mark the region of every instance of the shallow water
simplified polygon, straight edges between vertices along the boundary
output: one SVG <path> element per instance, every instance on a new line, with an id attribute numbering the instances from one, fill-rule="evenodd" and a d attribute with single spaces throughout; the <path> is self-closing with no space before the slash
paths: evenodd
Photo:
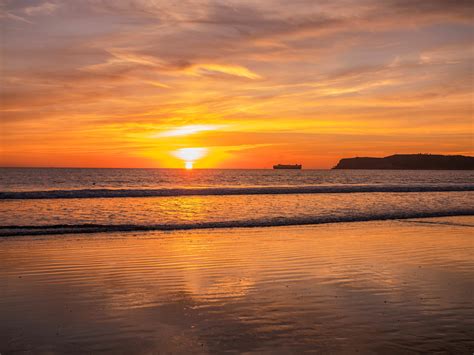
<path id="1" fill-rule="evenodd" d="M 474 215 L 474 171 L 444 171 L 310 170 L 293 171 L 263 170 L 203 170 L 189 171 L 173 169 L 0 169 L 0 236 L 35 234 L 56 234 L 80 232 L 96 232 L 217 228 L 294 225 L 405 218 L 462 215 Z"/>
<path id="2" fill-rule="evenodd" d="M 189 353 L 257 352 L 261 353 L 317 351 L 354 353 L 409 352 L 446 352 L 471 354 L 474 348 L 474 309 L 473 302 L 474 266 L 473 217 L 379 222 L 343 223 L 316 226 L 162 232 L 74 235 L 57 237 L 21 237 L 0 239 L 0 336 L 0 352 L 26 351 L 63 353 L 70 352 L 110 351 L 116 353 L 174 352 Z"/>
<path id="3" fill-rule="evenodd" d="M 295 194 L 220 196 L 189 196 L 134 198 L 57 199 L 53 200 L 7 200 L 0 203 L 0 236 L 31 234 L 56 234 L 76 232 L 103 232 L 131 230 L 166 230 L 231 227 L 247 227 L 314 224 L 356 221 L 474 214 L 474 192 L 377 193 L 331 194 Z"/>

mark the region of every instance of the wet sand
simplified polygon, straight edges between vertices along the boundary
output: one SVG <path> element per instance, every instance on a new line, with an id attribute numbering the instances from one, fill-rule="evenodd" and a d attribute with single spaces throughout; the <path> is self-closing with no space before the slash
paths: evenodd
<path id="1" fill-rule="evenodd" d="M 219 353 L 227 352 L 270 353 L 298 353 L 307 351 L 341 353 L 377 353 L 446 352 L 471 354 L 474 350 L 474 217 L 450 217 L 432 219 L 328 224 L 313 226 L 162 232 L 124 233 L 0 238 L 0 353 L 28 352 L 77 353 L 105 351 L 116 353 Z"/>

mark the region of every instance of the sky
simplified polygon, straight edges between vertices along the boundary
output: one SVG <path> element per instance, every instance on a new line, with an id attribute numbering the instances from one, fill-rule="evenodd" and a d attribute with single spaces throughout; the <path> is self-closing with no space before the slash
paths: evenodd
<path id="1" fill-rule="evenodd" d="M 0 166 L 91 167 L 237 168 L 268 168 L 277 163 L 300 163 L 305 168 L 331 168 L 340 158 L 358 156 L 383 156 L 399 153 L 474 154 L 473 111 L 474 2 L 461 0 L 179 0 L 0 0 L 1 44 L 0 81 Z"/>

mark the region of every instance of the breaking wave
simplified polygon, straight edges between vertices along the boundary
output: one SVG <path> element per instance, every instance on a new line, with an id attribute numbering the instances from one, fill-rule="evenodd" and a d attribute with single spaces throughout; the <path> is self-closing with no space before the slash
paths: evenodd
<path id="1" fill-rule="evenodd" d="M 84 233 L 122 232 L 145 231 L 166 231 L 185 230 L 206 229 L 229 228 L 268 227 L 308 225 L 348 222 L 377 221 L 388 220 L 421 218 L 474 215 L 474 209 L 466 209 L 462 210 L 457 210 L 441 212 L 430 212 L 382 213 L 362 214 L 351 216 L 336 216 L 332 217 L 328 216 L 271 218 L 255 220 L 244 220 L 192 223 L 172 224 L 109 224 L 70 224 L 48 225 L 26 226 L 0 226 L 0 237 L 35 235 L 69 234 Z"/>
<path id="2" fill-rule="evenodd" d="M 66 190 L 24 191 L 8 191 L 0 192 L 0 199 L 58 199 L 93 198 L 115 198 L 138 197 L 169 197 L 184 196 L 241 195 L 289 194 L 345 193 L 395 192 L 441 192 L 474 191 L 474 184 L 439 184 L 427 185 L 328 185 L 306 186 L 274 186 L 252 187 L 217 187 L 195 188 L 171 188 L 149 189 L 88 189 Z"/>

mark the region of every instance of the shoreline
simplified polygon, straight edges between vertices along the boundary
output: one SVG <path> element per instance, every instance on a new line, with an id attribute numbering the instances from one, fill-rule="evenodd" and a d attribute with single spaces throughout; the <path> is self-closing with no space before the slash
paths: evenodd
<path id="1" fill-rule="evenodd" d="M 188 224 L 138 225 L 129 224 L 123 225 L 102 225 L 98 224 L 64 225 L 11 226 L 0 226 L 0 238 L 8 238 L 26 236 L 38 236 L 80 234 L 115 233 L 132 232 L 170 232 L 202 230 L 217 231 L 232 229 L 270 228 L 296 226 L 313 226 L 330 224 L 387 221 L 404 221 L 416 219 L 424 219 L 456 217 L 474 216 L 474 212 L 470 211 L 458 211 L 450 213 L 421 213 L 408 215 L 402 214 L 381 215 L 374 218 L 373 216 L 369 217 L 362 216 L 341 218 L 333 218 L 327 217 L 318 219 L 316 218 L 289 218 L 286 220 L 271 220 L 259 222 L 255 221 L 231 221 Z"/>

